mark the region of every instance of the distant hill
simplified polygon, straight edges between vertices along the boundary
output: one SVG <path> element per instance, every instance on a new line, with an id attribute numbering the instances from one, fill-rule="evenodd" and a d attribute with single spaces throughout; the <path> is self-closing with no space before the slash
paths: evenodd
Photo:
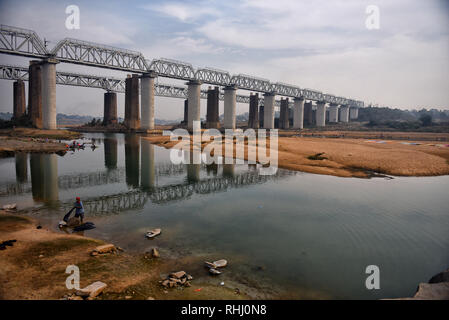
<path id="1" fill-rule="evenodd" d="M 6 121 L 11 120 L 11 119 L 13 115 L 13 114 L 9 112 L 5 113 L 4 112 L 0 112 L 0 118 L 1 120 L 5 120 Z"/>

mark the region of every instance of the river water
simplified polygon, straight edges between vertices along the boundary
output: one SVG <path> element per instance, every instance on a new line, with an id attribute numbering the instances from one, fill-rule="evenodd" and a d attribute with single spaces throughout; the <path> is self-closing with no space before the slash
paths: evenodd
<path id="1" fill-rule="evenodd" d="M 301 298 L 372 299 L 412 296 L 419 282 L 427 282 L 431 276 L 449 267 L 449 176 L 433 177 L 405 177 L 361 179 L 336 177 L 281 170 L 274 176 L 259 176 L 256 165 L 175 165 L 170 162 L 169 150 L 151 144 L 137 135 L 109 134 L 85 134 L 87 141 L 94 141 L 98 148 L 69 152 L 63 157 L 53 154 L 18 154 L 13 158 L 0 159 L 0 204 L 15 203 L 43 224 L 58 232 L 57 223 L 72 204 L 76 196 L 82 197 L 86 210 L 86 220 L 95 222 L 97 228 L 83 234 L 115 243 L 130 252 L 143 252 L 156 245 L 164 255 L 178 259 L 198 278 L 215 283 L 223 281 L 231 287 L 238 286 L 252 290 L 256 297 Z M 219 278 L 212 278 L 199 266 L 203 260 L 213 260 L 226 258 L 230 264 Z M 368 290 L 365 286 L 367 265 L 377 265 L 380 271 L 380 290 Z M 144 238 L 145 231 L 158 227 L 163 229 L 163 234 L 153 241 Z"/>

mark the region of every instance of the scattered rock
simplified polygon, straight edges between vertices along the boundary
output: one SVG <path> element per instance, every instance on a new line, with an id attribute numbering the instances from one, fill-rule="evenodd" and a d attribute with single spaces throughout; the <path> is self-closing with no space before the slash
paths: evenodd
<path id="1" fill-rule="evenodd" d="M 90 293 L 88 292 L 83 291 L 79 290 L 78 289 L 75 293 L 75 295 L 79 296 L 83 298 L 85 298 L 89 297 Z"/>
<path id="2" fill-rule="evenodd" d="M 160 253 L 159 252 L 157 249 L 158 248 L 152 248 L 151 251 L 151 256 L 154 258 L 158 258 L 160 257 Z"/>
<path id="3" fill-rule="evenodd" d="M 41 254 L 40 253 L 39 258 L 43 258 L 44 256 L 45 255 Z"/>
<path id="4" fill-rule="evenodd" d="M 448 269 L 444 271 L 439 273 L 431 278 L 429 281 L 429 283 L 436 283 L 445 282 L 449 282 L 449 269 Z"/>
<path id="5" fill-rule="evenodd" d="M 125 296 L 125 300 L 126 298 L 127 300 L 132 298 L 132 296 Z"/>
<path id="6" fill-rule="evenodd" d="M 89 297 L 93 298 L 99 295 L 107 286 L 106 284 L 100 281 L 96 281 L 88 286 L 80 290 L 80 291 L 84 292 L 89 293 Z"/>
<path id="7" fill-rule="evenodd" d="M 164 287 L 168 287 L 168 286 L 170 282 L 168 279 L 166 281 L 165 279 L 162 283 L 162 284 Z"/>
<path id="8" fill-rule="evenodd" d="M 147 298 L 147 300 L 155 300 L 155 298 L 150 296 L 150 297 Z"/>
<path id="9" fill-rule="evenodd" d="M 160 282 L 163 287 L 167 288 L 171 288 L 178 287 L 178 289 L 182 289 L 183 286 L 188 287 L 191 285 L 188 280 L 194 279 L 193 278 L 193 277 L 189 275 L 184 271 L 180 271 L 172 273 L 165 280 L 161 281 Z"/>
<path id="10" fill-rule="evenodd" d="M 173 277 L 175 277 L 173 278 L 179 279 L 185 276 L 186 274 L 186 272 L 184 271 L 178 271 L 180 272 L 176 272 L 169 275 Z"/>
<path id="11" fill-rule="evenodd" d="M 95 248 L 91 253 L 91 255 L 105 254 L 110 253 L 115 253 L 117 252 L 117 248 L 112 244 L 105 244 L 107 245 L 102 245 Z"/>
<path id="12" fill-rule="evenodd" d="M 214 269 L 218 268 L 222 268 L 227 266 L 227 260 L 223 259 L 222 259 L 215 261 L 211 263 L 212 262 L 205 261 L 205 265 L 210 268 L 214 268 Z"/>
<path id="13" fill-rule="evenodd" d="M 161 235 L 161 230 L 160 228 L 156 228 L 156 229 L 151 230 L 146 233 L 146 237 L 149 238 L 153 238 L 159 235 L 160 233 Z"/>
<path id="14" fill-rule="evenodd" d="M 227 266 L 227 260 L 223 259 L 220 259 L 211 263 L 212 262 L 205 261 L 205 264 L 208 269 L 209 267 L 209 273 L 213 275 L 218 275 L 222 273 L 222 272 L 217 270 L 218 268 L 222 268 Z"/>
<path id="15" fill-rule="evenodd" d="M 3 209 L 6 210 L 16 210 L 17 208 L 17 207 L 16 203 L 12 203 L 14 204 L 7 204 L 3 206 Z"/>
<path id="16" fill-rule="evenodd" d="M 209 274 L 210 273 L 213 275 L 217 275 L 221 274 L 221 272 L 214 268 L 210 268 L 209 270 Z"/>
<path id="17" fill-rule="evenodd" d="M 417 291 L 414 297 L 415 299 L 434 300 L 449 300 L 449 282 L 442 282 L 438 283 L 420 283 Z"/>
<path id="18" fill-rule="evenodd" d="M 42 226 L 39 225 L 35 228 L 38 229 L 42 229 Z"/>

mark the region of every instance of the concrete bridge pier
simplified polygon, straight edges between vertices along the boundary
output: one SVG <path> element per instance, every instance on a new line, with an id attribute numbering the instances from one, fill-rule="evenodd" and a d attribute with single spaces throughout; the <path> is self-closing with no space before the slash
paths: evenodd
<path id="1" fill-rule="evenodd" d="M 13 83 L 13 117 L 14 119 L 18 119 L 24 115 L 26 111 L 25 92 L 25 85 L 23 80 L 18 80 Z"/>
<path id="2" fill-rule="evenodd" d="M 183 124 L 186 125 L 187 125 L 188 119 L 188 101 L 186 98 L 184 101 L 184 117 Z"/>
<path id="3" fill-rule="evenodd" d="M 117 123 L 117 94 L 114 92 L 107 92 L 105 93 L 104 94 L 104 117 L 103 121 L 104 125 L 114 124 Z"/>
<path id="4" fill-rule="evenodd" d="M 139 75 L 133 74 L 131 77 L 129 74 L 125 81 L 125 116 L 124 123 L 127 128 L 135 130 L 140 128 L 139 103 Z"/>
<path id="5" fill-rule="evenodd" d="M 54 59 L 46 59 L 42 64 L 42 115 L 43 129 L 57 129 L 57 123 L 56 118 L 57 114 L 56 109 L 56 64 L 60 62 Z"/>
<path id="6" fill-rule="evenodd" d="M 358 110 L 360 110 L 356 107 L 350 107 L 349 112 L 349 116 L 350 120 L 353 120 L 358 119 Z"/>
<path id="7" fill-rule="evenodd" d="M 284 99 L 282 97 L 281 101 L 280 108 L 279 129 L 289 129 L 289 100 L 288 98 Z"/>
<path id="8" fill-rule="evenodd" d="M 155 95 L 154 86 L 154 80 L 157 75 L 153 72 L 149 73 L 146 73 L 142 75 L 140 79 L 141 85 L 141 128 L 145 130 L 154 130 L 154 99 Z"/>
<path id="9" fill-rule="evenodd" d="M 326 106 L 324 101 L 319 101 L 318 103 L 317 101 L 316 120 L 316 125 L 319 127 L 323 127 L 325 126 L 326 114 Z"/>
<path id="10" fill-rule="evenodd" d="M 275 95 L 272 93 L 265 93 L 264 96 L 264 128 L 267 129 L 274 129 L 274 117 L 275 111 L 274 107 L 275 99 Z"/>
<path id="11" fill-rule="evenodd" d="M 249 110 L 248 128 L 258 129 L 259 127 L 259 114 L 258 110 L 259 98 L 258 93 L 254 94 L 250 94 Z"/>
<path id="12" fill-rule="evenodd" d="M 213 89 L 209 87 L 209 89 L 207 93 L 207 106 L 206 123 L 206 127 L 209 128 L 214 128 L 218 129 L 220 127 L 219 120 L 219 89 L 220 88 L 216 87 Z"/>
<path id="13" fill-rule="evenodd" d="M 329 111 L 329 122 L 332 123 L 338 123 L 338 105 L 336 104 L 330 104 Z"/>
<path id="14" fill-rule="evenodd" d="M 190 81 L 187 83 L 188 87 L 188 123 L 187 125 L 188 129 L 193 130 L 193 121 L 200 121 L 200 101 L 201 87 L 201 83 L 202 82 L 194 80 L 196 81 Z"/>
<path id="15" fill-rule="evenodd" d="M 311 125 L 313 124 L 313 117 L 312 106 L 312 102 L 310 101 L 311 102 L 306 102 L 304 105 L 304 124 Z"/>
<path id="16" fill-rule="evenodd" d="M 299 97 L 301 98 L 296 98 L 294 99 L 293 118 L 293 129 L 303 129 L 304 117 L 304 101 L 305 103 L 304 97 Z"/>
<path id="17" fill-rule="evenodd" d="M 236 125 L 236 87 L 232 86 L 227 86 L 224 90 L 224 125 L 225 129 L 235 129 Z"/>
<path id="18" fill-rule="evenodd" d="M 28 114 L 30 118 L 32 125 L 37 128 L 41 129 L 43 125 L 42 122 L 42 72 L 40 64 L 40 61 L 32 60 L 29 66 L 29 80 L 28 87 L 29 85 L 28 96 Z"/>
<path id="19" fill-rule="evenodd" d="M 344 123 L 348 123 L 349 121 L 349 106 L 341 106 L 340 109 L 340 121 Z"/>

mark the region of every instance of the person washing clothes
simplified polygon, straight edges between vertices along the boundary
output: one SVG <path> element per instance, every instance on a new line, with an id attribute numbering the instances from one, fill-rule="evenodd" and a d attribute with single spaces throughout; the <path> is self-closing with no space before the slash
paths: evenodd
<path id="1" fill-rule="evenodd" d="M 72 209 L 64 216 L 63 221 L 65 221 L 67 223 L 71 214 L 73 210 L 77 210 L 75 212 L 75 218 L 80 218 L 80 222 L 83 223 L 84 215 L 84 209 L 83 204 L 80 198 L 81 197 L 76 197 L 76 200 Z"/>

